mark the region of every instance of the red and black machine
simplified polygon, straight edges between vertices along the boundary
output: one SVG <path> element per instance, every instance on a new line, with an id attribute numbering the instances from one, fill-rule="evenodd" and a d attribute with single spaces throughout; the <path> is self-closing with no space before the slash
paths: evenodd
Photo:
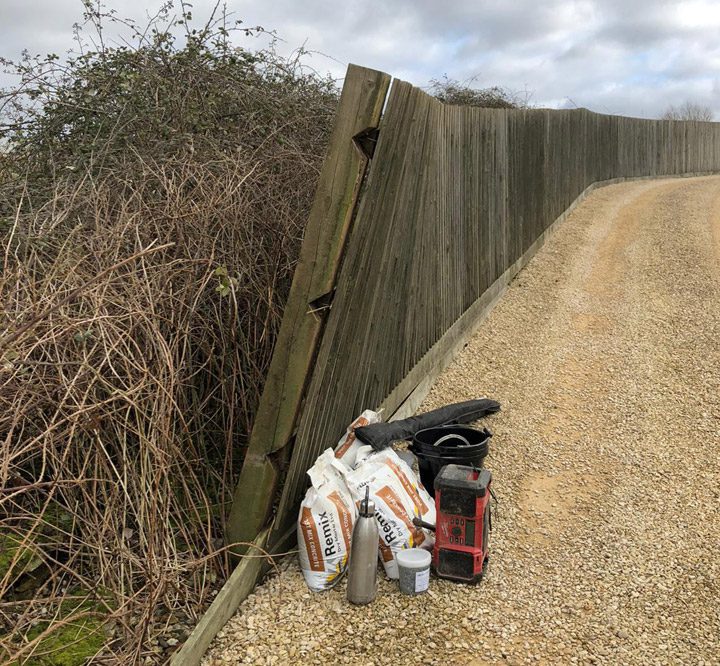
<path id="1" fill-rule="evenodd" d="M 435 544 L 433 554 L 433 565 L 439 577 L 471 583 L 480 582 L 488 562 L 490 536 L 492 525 L 490 501 L 492 480 L 491 472 L 486 469 L 450 464 L 441 469 L 434 482 L 436 510 Z"/>
<path id="2" fill-rule="evenodd" d="M 489 544 L 492 525 L 490 500 L 492 496 L 492 473 L 486 469 L 453 464 L 449 464 L 441 468 L 434 481 L 436 513 L 436 525 L 432 526 L 416 520 L 417 524 L 435 531 L 435 542 L 433 554 L 433 568 L 439 577 L 472 584 L 479 582 L 482 578 L 487 566 L 489 554 Z"/>

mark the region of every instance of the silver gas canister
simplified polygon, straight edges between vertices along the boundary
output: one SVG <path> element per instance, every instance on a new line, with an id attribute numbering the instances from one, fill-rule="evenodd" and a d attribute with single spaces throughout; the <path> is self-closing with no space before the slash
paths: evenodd
<path id="1" fill-rule="evenodd" d="M 377 594 L 378 539 L 379 539 L 377 524 L 374 516 L 375 510 L 375 503 L 369 499 L 369 487 L 366 487 L 366 497 L 360 504 L 359 516 L 354 528 L 351 547 L 348 573 L 347 598 L 351 603 L 360 605 L 372 602 Z"/>

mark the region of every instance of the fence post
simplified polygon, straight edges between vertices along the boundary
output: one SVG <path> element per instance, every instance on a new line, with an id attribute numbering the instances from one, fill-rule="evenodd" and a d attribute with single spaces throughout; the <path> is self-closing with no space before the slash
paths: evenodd
<path id="1" fill-rule="evenodd" d="M 385 73 L 352 65 L 348 68 L 330 141 L 318 183 L 290 293 L 248 446 L 227 524 L 227 543 L 251 542 L 269 521 L 280 476 L 279 463 L 289 457 L 297 417 L 331 299 L 351 220 L 368 160 L 360 149 L 354 145 L 353 138 L 362 131 L 378 125 L 391 77 Z"/>

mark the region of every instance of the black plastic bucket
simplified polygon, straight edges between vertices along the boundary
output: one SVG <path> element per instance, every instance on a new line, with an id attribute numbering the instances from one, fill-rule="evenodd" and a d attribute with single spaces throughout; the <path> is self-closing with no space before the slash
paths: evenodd
<path id="1" fill-rule="evenodd" d="M 434 479 L 442 467 L 449 464 L 455 464 L 480 468 L 489 451 L 489 443 L 492 433 L 486 428 L 480 430 L 466 426 L 458 425 L 450 425 L 430 428 L 419 431 L 413 438 L 411 450 L 417 456 L 421 482 L 430 494 L 434 496 Z"/>

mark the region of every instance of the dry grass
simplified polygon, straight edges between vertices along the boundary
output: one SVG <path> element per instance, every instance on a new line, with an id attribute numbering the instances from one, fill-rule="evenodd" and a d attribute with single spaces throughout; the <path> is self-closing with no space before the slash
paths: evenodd
<path id="1" fill-rule="evenodd" d="M 334 109 L 334 93 L 290 67 L 281 73 L 295 87 L 269 75 L 266 71 L 236 89 L 228 88 L 227 72 L 211 73 L 204 82 L 238 101 L 233 117 L 194 134 L 186 129 L 173 142 L 139 143 L 126 134 L 119 152 L 115 127 L 106 142 L 91 141 L 92 158 L 60 157 L 39 178 L 37 155 L 5 162 L 0 205 L 0 263 L 0 535 L 8 566 L 0 572 L 0 661 L 38 662 L 42 640 L 32 637 L 50 621 L 48 634 L 85 616 L 100 615 L 106 640 L 96 660 L 137 662 L 158 657 L 152 643 L 170 624 L 196 618 L 229 569 L 223 542 L 223 521 L 272 350 Z M 148 67 L 148 77 L 162 81 L 163 71 Z M 196 62 L 188 69 L 196 86 L 200 75 Z M 172 113 L 162 120 L 173 127 Z"/>

